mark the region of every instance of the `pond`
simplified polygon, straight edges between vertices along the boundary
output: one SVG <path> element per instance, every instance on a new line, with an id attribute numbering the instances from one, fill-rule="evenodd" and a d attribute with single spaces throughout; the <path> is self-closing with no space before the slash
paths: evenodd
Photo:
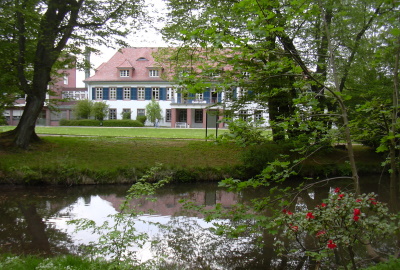
<path id="1" fill-rule="evenodd" d="M 162 255 L 188 268 L 205 269 L 278 269 L 283 260 L 278 257 L 273 248 L 274 237 L 265 232 L 249 235 L 235 239 L 212 235 L 208 229 L 214 225 L 205 221 L 200 214 L 195 215 L 184 210 L 180 201 L 186 199 L 194 202 L 194 204 L 211 208 L 217 204 L 226 209 L 237 203 L 248 203 L 253 199 L 269 193 L 264 189 L 249 190 L 238 193 L 229 192 L 217 187 L 216 183 L 168 185 L 158 190 L 155 196 L 158 201 L 150 201 L 142 199 L 135 199 L 129 204 L 136 207 L 136 211 L 143 212 L 132 220 L 137 234 L 146 233 L 151 240 L 158 240 L 157 245 L 152 245 L 146 240 L 144 246 L 132 248 L 140 262 Z M 113 222 L 109 216 L 118 213 L 129 186 L 120 185 L 112 186 L 41 187 L 0 186 L 0 252 L 4 253 L 9 252 L 19 254 L 44 254 L 49 255 L 75 253 L 79 252 L 79 246 L 97 240 L 98 236 L 88 229 L 75 232 L 75 226 L 66 223 L 71 220 L 85 218 L 92 220 L 99 224 L 107 220 L 112 227 Z M 325 185 L 308 191 L 302 198 L 308 207 L 313 207 L 326 197 L 333 186 Z M 387 198 L 388 190 L 385 184 L 378 185 L 376 178 L 362 187 L 362 193 L 375 192 L 381 194 L 380 199 Z M 262 237 L 264 245 L 256 245 L 257 237 Z M 222 219 L 218 222 L 235 222 Z M 294 270 L 297 262 L 292 262 Z"/>

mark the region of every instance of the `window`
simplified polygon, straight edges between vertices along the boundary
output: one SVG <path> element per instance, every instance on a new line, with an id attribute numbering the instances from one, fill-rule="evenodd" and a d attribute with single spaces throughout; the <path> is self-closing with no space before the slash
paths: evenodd
<path id="1" fill-rule="evenodd" d="M 215 88 L 212 88 L 210 92 L 211 92 L 211 102 L 214 103 L 218 102 L 218 93 Z"/>
<path id="2" fill-rule="evenodd" d="M 237 98 L 241 98 L 245 96 L 247 92 L 247 90 L 243 88 L 239 87 L 237 89 Z"/>
<path id="3" fill-rule="evenodd" d="M 204 96 L 204 94 L 202 93 L 196 93 L 196 100 L 198 101 L 202 101 Z"/>
<path id="4" fill-rule="evenodd" d="M 196 109 L 195 112 L 195 123 L 202 123 L 203 121 L 203 110 L 201 109 Z"/>
<path id="5" fill-rule="evenodd" d="M 117 119 L 117 110 L 115 109 L 109 109 L 109 118 L 110 120 L 115 119 Z"/>
<path id="6" fill-rule="evenodd" d="M 172 87 L 168 87 L 167 90 L 167 97 L 166 95 L 167 100 L 173 100 L 174 98 L 174 89 Z"/>
<path id="7" fill-rule="evenodd" d="M 110 100 L 116 100 L 117 94 L 117 89 L 115 87 L 111 87 L 109 90 L 109 96 Z"/>
<path id="8" fill-rule="evenodd" d="M 157 87 L 153 87 L 152 90 L 152 99 L 157 100 L 159 100 L 159 88 Z"/>
<path id="9" fill-rule="evenodd" d="M 159 77 L 159 70 L 149 70 L 149 76 L 152 77 Z"/>
<path id="10" fill-rule="evenodd" d="M 246 110 L 240 110 L 239 113 L 239 118 L 242 120 L 246 121 L 248 117 L 248 111 Z"/>
<path id="11" fill-rule="evenodd" d="M 172 114 L 171 113 L 171 109 L 166 109 L 165 121 L 167 122 L 171 122 Z"/>
<path id="12" fill-rule="evenodd" d="M 73 97 L 72 92 L 68 91 L 63 91 L 62 94 L 62 98 L 65 99 L 73 99 Z"/>
<path id="13" fill-rule="evenodd" d="M 255 121 L 259 121 L 263 119 L 262 115 L 263 115 L 262 111 L 255 111 L 254 116 Z"/>
<path id="14" fill-rule="evenodd" d="M 143 87 L 138 87 L 137 90 L 137 99 L 140 100 L 145 100 L 145 88 Z"/>
<path id="15" fill-rule="evenodd" d="M 179 110 L 179 122 L 186 122 L 187 120 L 187 110 L 185 109 L 181 109 L 183 110 Z"/>
<path id="16" fill-rule="evenodd" d="M 68 85 L 68 76 L 66 75 L 64 75 L 63 79 L 63 83 L 66 85 Z"/>
<path id="17" fill-rule="evenodd" d="M 131 98 L 131 88 L 129 87 L 124 87 L 123 90 L 123 96 L 124 100 L 130 100 Z"/>
<path id="18" fill-rule="evenodd" d="M 95 88 L 95 96 L 96 100 L 102 100 L 103 98 L 103 88 L 99 87 Z"/>
<path id="19" fill-rule="evenodd" d="M 87 96 L 85 91 L 62 91 L 62 97 L 63 99 L 76 100 L 80 100 L 87 99 Z"/>
<path id="20" fill-rule="evenodd" d="M 230 89 L 226 89 L 224 95 L 225 93 L 225 101 L 228 102 L 232 101 L 233 91 Z"/>
<path id="21" fill-rule="evenodd" d="M 130 75 L 130 70 L 120 70 L 120 77 L 129 77 Z"/>
<path id="22" fill-rule="evenodd" d="M 247 78 L 250 77 L 250 72 L 242 72 L 242 76 Z"/>
<path id="23" fill-rule="evenodd" d="M 137 116 L 145 116 L 145 109 L 137 109 Z"/>

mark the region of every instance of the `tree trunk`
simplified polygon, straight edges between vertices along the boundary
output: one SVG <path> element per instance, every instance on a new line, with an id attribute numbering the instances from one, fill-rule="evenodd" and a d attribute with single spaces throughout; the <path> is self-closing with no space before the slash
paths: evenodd
<path id="1" fill-rule="evenodd" d="M 42 110 L 44 103 L 44 99 L 40 97 L 28 95 L 26 105 L 23 114 L 19 123 L 15 130 L 14 139 L 14 143 L 17 147 L 27 149 L 30 143 L 35 141 L 39 141 L 41 139 L 36 135 L 35 130 L 36 122 L 39 115 Z"/>
<path id="2" fill-rule="evenodd" d="M 32 247 L 37 251 L 43 254 L 51 254 L 51 250 L 50 245 L 46 231 L 46 225 L 43 221 L 41 216 L 38 213 L 35 205 L 32 204 L 26 207 L 21 205 L 19 207 L 26 221 L 27 225 L 27 229 L 29 233 L 32 237 Z"/>
<path id="3" fill-rule="evenodd" d="M 389 150 L 390 148 L 390 190 L 391 206 L 392 210 L 396 212 L 398 211 L 397 207 L 398 203 L 397 195 L 399 191 L 398 188 L 399 175 L 398 174 L 399 167 L 398 162 L 398 151 L 397 149 L 398 139 L 396 139 L 397 131 L 398 114 L 399 98 L 399 78 L 400 46 L 400 37 L 397 41 L 397 46 L 395 56 L 395 64 L 393 72 L 394 77 L 393 98 L 393 105 L 392 120 L 390 134 L 391 136 Z"/>

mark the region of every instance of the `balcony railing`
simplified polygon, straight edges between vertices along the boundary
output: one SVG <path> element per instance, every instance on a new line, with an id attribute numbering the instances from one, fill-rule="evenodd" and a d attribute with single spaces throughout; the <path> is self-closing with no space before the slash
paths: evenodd
<path id="1" fill-rule="evenodd" d="M 182 98 L 173 99 L 172 98 L 171 103 L 180 104 L 214 104 L 218 102 L 218 98 L 217 97 L 213 97 L 200 99 L 184 97 L 180 97 Z"/>

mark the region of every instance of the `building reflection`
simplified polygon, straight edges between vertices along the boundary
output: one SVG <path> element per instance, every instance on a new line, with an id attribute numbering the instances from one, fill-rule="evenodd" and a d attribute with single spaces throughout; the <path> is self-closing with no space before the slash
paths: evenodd
<path id="1" fill-rule="evenodd" d="M 164 216 L 170 216 L 183 215 L 184 210 L 182 200 L 190 201 L 199 206 L 204 206 L 206 210 L 213 208 L 216 204 L 220 204 L 224 208 L 229 208 L 233 205 L 239 202 L 240 196 L 239 194 L 229 192 L 222 190 L 197 190 L 193 191 L 189 191 L 181 193 L 155 194 L 151 199 L 157 199 L 153 201 L 148 198 L 132 199 L 129 203 L 130 206 L 140 212 Z M 121 197 L 114 194 L 99 196 L 104 200 L 109 201 L 116 210 L 119 210 L 126 197 Z M 201 218 L 201 215 L 197 216 Z"/>

